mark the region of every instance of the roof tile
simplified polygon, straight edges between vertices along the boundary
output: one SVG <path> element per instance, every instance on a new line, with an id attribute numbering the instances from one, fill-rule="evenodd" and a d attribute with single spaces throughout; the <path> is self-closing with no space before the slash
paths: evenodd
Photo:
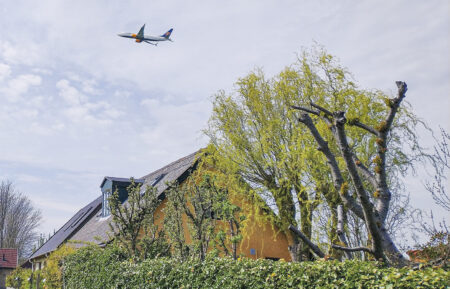
<path id="1" fill-rule="evenodd" d="M 16 268 L 18 264 L 18 250 L 14 248 L 2 248 L 4 249 L 0 249 L 0 268 Z"/>

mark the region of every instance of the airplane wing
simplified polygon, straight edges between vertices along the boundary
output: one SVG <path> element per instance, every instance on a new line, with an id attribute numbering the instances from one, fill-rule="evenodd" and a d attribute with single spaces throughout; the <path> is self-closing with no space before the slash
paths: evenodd
<path id="1" fill-rule="evenodd" d="M 157 46 L 158 43 L 156 43 L 158 42 L 154 43 L 148 40 L 146 40 L 142 41 L 148 44 L 152 44 L 151 45 Z"/>

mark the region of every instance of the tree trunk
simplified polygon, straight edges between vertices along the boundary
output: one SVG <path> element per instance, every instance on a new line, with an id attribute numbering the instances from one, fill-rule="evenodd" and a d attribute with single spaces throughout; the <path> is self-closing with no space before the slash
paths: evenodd
<path id="1" fill-rule="evenodd" d="M 383 240 L 383 245 L 385 253 L 392 265 L 399 267 L 405 266 L 408 262 L 396 246 L 392 240 L 389 234 L 384 226 L 380 229 Z"/>
<path id="2" fill-rule="evenodd" d="M 303 261 L 302 258 L 302 244 L 299 239 L 295 236 L 292 236 L 292 237 L 294 241 L 288 248 L 292 261 L 293 262 L 298 262 Z"/>

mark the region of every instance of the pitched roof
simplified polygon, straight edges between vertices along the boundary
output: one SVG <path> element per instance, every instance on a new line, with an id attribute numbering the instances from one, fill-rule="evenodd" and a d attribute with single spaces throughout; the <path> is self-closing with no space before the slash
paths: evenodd
<path id="1" fill-rule="evenodd" d="M 140 178 L 144 180 L 144 183 L 142 187 L 143 191 L 147 186 L 154 186 L 159 194 L 162 194 L 167 188 L 169 183 L 176 181 L 181 182 L 189 175 L 189 169 L 193 167 L 196 161 L 196 157 L 200 151 L 200 150 L 193 153 L 167 165 L 155 171 Z"/>
<path id="2" fill-rule="evenodd" d="M 108 241 L 110 229 L 109 224 L 112 220 L 111 216 L 107 217 L 103 217 L 101 213 L 102 200 L 102 196 L 100 196 L 78 212 L 44 244 L 35 252 L 31 255 L 29 259 L 33 259 L 56 250 L 61 244 L 67 240 L 95 243 L 101 245 Z M 160 197 L 167 188 L 167 183 L 175 181 L 181 182 L 190 174 L 190 170 L 195 164 L 198 151 L 189 155 L 179 159 L 139 179 L 135 180 L 140 183 L 143 182 L 143 191 L 147 185 L 155 186 Z M 102 183 L 107 179 L 115 181 L 129 181 L 129 178 L 125 178 L 105 177 Z M 83 246 L 83 243 L 79 243 L 74 246 Z"/>
<path id="3" fill-rule="evenodd" d="M 62 243 L 68 239 L 81 228 L 90 217 L 101 207 L 102 201 L 102 197 L 100 196 L 79 211 L 66 223 L 48 240 L 30 256 L 30 260 L 35 258 L 51 252 L 57 249 Z"/>
<path id="4" fill-rule="evenodd" d="M 151 173 L 146 175 L 139 179 L 144 181 L 142 188 L 143 191 L 147 185 L 151 185 L 155 187 L 159 195 L 161 196 L 167 188 L 167 183 L 175 181 L 182 182 L 186 176 L 190 174 L 189 169 L 195 165 L 195 164 L 198 151 L 189 155 L 179 159 Z M 97 213 L 86 222 L 84 226 L 77 231 L 69 240 L 75 241 L 90 242 L 101 245 L 108 242 L 110 229 L 109 225 L 112 221 L 112 217 L 102 217 L 100 208 Z M 78 246 L 84 246 L 81 242 Z M 124 180 L 129 181 L 126 177 Z"/>
<path id="5" fill-rule="evenodd" d="M 15 249 L 9 248 L 2 248 L 4 249 L 0 249 L 0 269 L 3 268 L 16 268 L 18 264 L 18 250 L 14 248 Z"/>

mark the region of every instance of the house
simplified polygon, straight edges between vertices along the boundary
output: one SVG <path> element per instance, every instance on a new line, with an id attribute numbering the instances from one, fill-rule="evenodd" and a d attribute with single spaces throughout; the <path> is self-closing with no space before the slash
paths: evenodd
<path id="1" fill-rule="evenodd" d="M 103 246 L 110 241 L 110 223 L 112 220 L 109 209 L 108 202 L 108 198 L 113 191 L 117 188 L 120 200 L 124 202 L 127 198 L 127 193 L 126 189 L 131 183 L 131 179 L 127 178 L 108 177 L 104 177 L 100 185 L 101 195 L 79 211 L 66 223 L 45 243 L 32 254 L 29 259 L 33 266 L 33 270 L 42 269 L 45 265 L 46 257 L 66 241 L 74 241 L 74 246 L 82 246 L 86 243 L 93 243 Z M 291 260 L 288 250 L 288 241 L 285 234 L 277 230 L 270 224 L 258 225 L 242 242 L 239 253 L 251 258 L 259 258 L 280 259 Z M 148 185 L 156 188 L 159 197 L 162 201 L 154 214 L 163 214 L 163 209 L 166 205 L 167 201 L 165 193 L 168 188 L 168 183 L 175 182 L 182 184 L 196 167 L 198 152 L 195 152 L 138 179 L 134 179 L 134 182 L 142 184 L 143 189 Z"/>
<path id="2" fill-rule="evenodd" d="M 7 248 L 3 248 L 1 249 L 0 250 L 0 289 L 6 289 L 6 284 L 5 286 L 6 278 L 17 266 L 18 264 L 18 250 L 16 249 Z"/>

